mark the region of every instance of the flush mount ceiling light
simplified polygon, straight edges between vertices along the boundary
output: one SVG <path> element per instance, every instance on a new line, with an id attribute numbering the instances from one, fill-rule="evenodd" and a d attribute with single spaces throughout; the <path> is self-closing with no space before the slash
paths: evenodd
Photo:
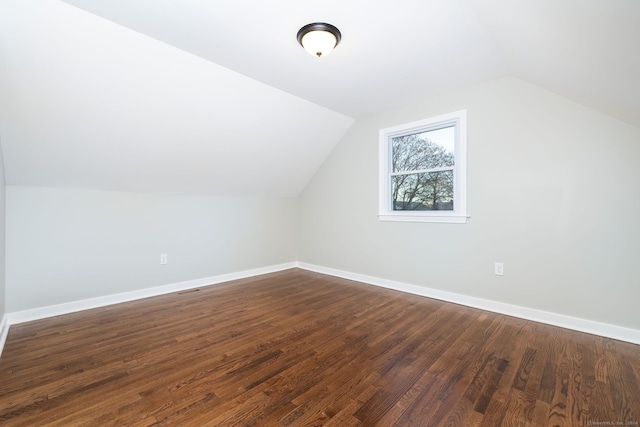
<path id="1" fill-rule="evenodd" d="M 327 55 L 337 46 L 341 39 L 341 33 L 335 26 L 325 23 L 312 23 L 304 26 L 297 32 L 297 40 L 303 48 L 313 56 L 321 57 Z"/>

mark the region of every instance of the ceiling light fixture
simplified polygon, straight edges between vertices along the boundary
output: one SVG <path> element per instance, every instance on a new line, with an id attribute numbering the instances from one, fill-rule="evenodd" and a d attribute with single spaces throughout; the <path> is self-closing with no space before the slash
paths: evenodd
<path id="1" fill-rule="evenodd" d="M 297 40 L 303 48 L 313 56 L 321 57 L 327 55 L 337 46 L 341 39 L 341 33 L 335 26 L 325 23 L 312 23 L 304 26 L 297 32 Z"/>

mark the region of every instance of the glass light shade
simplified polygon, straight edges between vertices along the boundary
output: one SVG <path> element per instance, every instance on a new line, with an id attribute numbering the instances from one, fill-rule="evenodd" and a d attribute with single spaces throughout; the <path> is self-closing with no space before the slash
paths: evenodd
<path id="1" fill-rule="evenodd" d="M 304 48 L 309 54 L 319 57 L 328 55 L 337 44 L 338 41 L 335 35 L 327 31 L 318 30 L 320 31 L 311 31 L 305 34 L 301 39 L 301 43 Z"/>
<path id="2" fill-rule="evenodd" d="M 340 42 L 342 36 L 338 28 L 330 24 L 321 22 L 306 24 L 297 32 L 297 39 L 301 46 L 310 54 L 317 57 L 327 56 Z"/>

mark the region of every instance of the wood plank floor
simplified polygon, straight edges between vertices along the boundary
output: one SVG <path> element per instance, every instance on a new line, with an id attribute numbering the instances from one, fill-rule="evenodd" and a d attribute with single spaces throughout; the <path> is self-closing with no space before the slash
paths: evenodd
<path id="1" fill-rule="evenodd" d="M 253 426 L 555 426 L 638 425 L 640 421 L 640 346 L 379 288 L 296 269 L 263 276 L 12 326 L 0 362 L 0 426 Z"/>

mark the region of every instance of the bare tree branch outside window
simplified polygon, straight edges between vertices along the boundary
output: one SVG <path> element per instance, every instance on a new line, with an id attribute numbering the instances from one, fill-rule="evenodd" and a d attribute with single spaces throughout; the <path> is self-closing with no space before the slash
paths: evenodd
<path id="1" fill-rule="evenodd" d="M 392 138 L 392 174 L 391 178 L 393 210 L 453 210 L 454 182 L 453 170 L 454 162 L 454 153 L 446 150 L 443 146 L 430 141 L 427 136 L 428 132 L 419 134 L 407 135 Z"/>

